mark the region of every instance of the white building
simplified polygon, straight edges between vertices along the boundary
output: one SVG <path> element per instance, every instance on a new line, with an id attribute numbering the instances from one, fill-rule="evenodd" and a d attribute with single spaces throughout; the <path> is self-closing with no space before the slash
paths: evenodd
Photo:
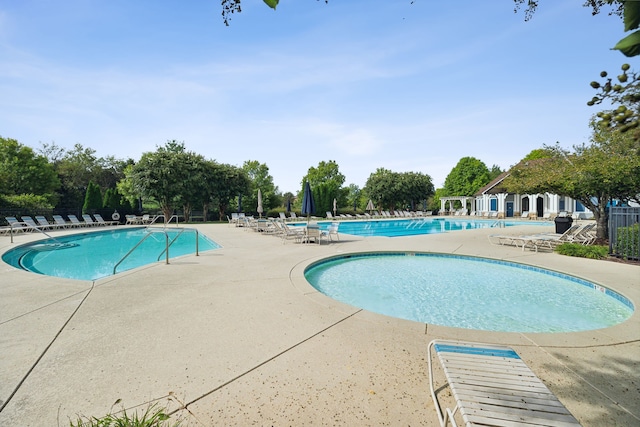
<path id="1" fill-rule="evenodd" d="M 528 213 L 527 217 L 531 219 L 542 218 L 552 219 L 562 212 L 571 215 L 575 218 L 585 219 L 593 217 L 592 213 L 578 201 L 568 197 L 550 193 L 536 194 L 516 194 L 507 192 L 502 184 L 505 178 L 509 176 L 509 172 L 504 172 L 491 182 L 477 192 L 474 197 L 441 197 L 441 211 L 454 212 L 454 205 L 456 201 L 462 203 L 462 208 L 478 216 L 501 218 L 520 217 L 524 213 Z"/>

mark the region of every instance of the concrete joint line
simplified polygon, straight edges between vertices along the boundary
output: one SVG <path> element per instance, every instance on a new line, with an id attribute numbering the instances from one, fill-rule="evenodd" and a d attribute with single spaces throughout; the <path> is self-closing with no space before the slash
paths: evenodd
<path id="1" fill-rule="evenodd" d="M 187 403 L 182 407 L 175 410 L 167 415 L 172 415 L 181 410 L 184 409 L 188 410 L 188 406 L 199 401 L 232 383 L 252 372 L 272 361 L 294 349 L 318 336 L 349 319 L 362 311 L 362 309 L 358 309 L 358 310 L 313 334 L 269 358 L 259 363 L 253 367 L 209 391 Z"/>

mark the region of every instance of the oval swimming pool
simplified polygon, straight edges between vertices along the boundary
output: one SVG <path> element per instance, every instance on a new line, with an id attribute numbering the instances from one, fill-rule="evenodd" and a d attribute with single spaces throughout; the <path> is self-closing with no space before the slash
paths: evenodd
<path id="1" fill-rule="evenodd" d="M 632 302 L 625 297 L 609 289 L 576 277 L 522 264 L 482 258 L 432 253 L 368 253 L 334 257 L 314 263 L 305 270 L 305 277 L 312 286 L 324 294 L 342 302 L 367 310 L 394 317 L 445 326 L 503 332 L 572 332 L 605 328 L 622 322 L 631 316 L 634 309 Z"/>
<path id="2" fill-rule="evenodd" d="M 85 280 L 94 280 L 152 263 L 164 260 L 166 256 L 166 237 L 170 241 L 169 258 L 196 253 L 196 234 L 193 229 L 179 228 L 175 229 L 135 228 L 125 228 L 90 232 L 57 237 L 22 245 L 3 254 L 2 260 L 15 267 L 36 273 L 65 278 Z M 198 234 L 198 251 L 204 251 L 219 248 L 220 246 L 202 234 Z"/>

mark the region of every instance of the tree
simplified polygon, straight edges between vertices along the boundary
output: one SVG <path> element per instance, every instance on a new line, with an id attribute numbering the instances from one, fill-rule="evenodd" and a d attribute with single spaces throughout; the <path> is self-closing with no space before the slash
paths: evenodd
<path id="1" fill-rule="evenodd" d="M 59 196 L 60 200 L 59 205 L 70 208 L 78 209 L 82 208 L 86 191 L 89 181 L 92 181 L 100 187 L 102 192 L 109 188 L 115 187 L 118 181 L 124 178 L 124 171 L 127 165 L 133 163 L 132 159 L 126 162 L 111 156 L 104 158 L 97 157 L 94 149 L 84 147 L 80 144 L 75 144 L 72 150 L 66 150 L 54 144 L 42 144 L 39 152 L 48 159 L 53 166 L 61 183 Z"/>
<path id="2" fill-rule="evenodd" d="M 618 131 L 600 128 L 592 121 L 593 133 L 589 144 L 574 146 L 572 151 L 563 149 L 558 145 L 545 147 L 551 156 L 528 161 L 523 161 L 513 168 L 510 175 L 504 183 L 508 191 L 518 193 L 539 193 L 548 192 L 568 196 L 577 200 L 592 211 L 598 224 L 597 231 L 599 239 L 606 239 L 608 231 L 608 206 L 618 201 L 624 202 L 632 200 L 637 201 L 640 193 L 640 143 L 629 135 Z"/>
<path id="3" fill-rule="evenodd" d="M 162 211 L 166 222 L 170 219 L 174 210 L 179 206 L 190 206 L 194 199 L 195 188 L 201 188 L 203 180 L 198 168 L 204 160 L 201 156 L 186 151 L 184 143 L 171 140 L 154 152 L 148 152 L 143 154 L 139 162 L 131 167 L 130 174 L 131 184 L 138 195 L 156 200 Z"/>
<path id="4" fill-rule="evenodd" d="M 213 164 L 211 167 L 211 175 L 208 179 L 210 196 L 211 201 L 217 203 L 218 210 L 220 219 L 223 219 L 229 207 L 230 201 L 239 196 L 245 195 L 249 193 L 251 183 L 246 173 L 240 168 L 232 165 L 224 164 Z"/>
<path id="5" fill-rule="evenodd" d="M 56 199 L 55 191 L 59 188 L 60 184 L 53 167 L 44 156 L 36 154 L 31 148 L 21 144 L 15 139 L 8 139 L 0 137 L 0 195 L 7 196 L 31 195 L 40 196 L 37 200 L 46 200 L 47 204 L 54 203 Z"/>
<path id="6" fill-rule="evenodd" d="M 424 174 L 414 172 L 398 173 L 382 168 L 378 168 L 375 173 L 371 174 L 366 182 L 365 191 L 372 200 L 377 208 L 388 208 L 392 210 L 399 208 L 403 209 L 415 203 L 429 198 L 434 192 L 434 188 L 430 177 Z"/>
<path id="7" fill-rule="evenodd" d="M 253 209 L 257 208 L 257 192 L 260 188 L 263 206 L 266 212 L 280 204 L 280 198 L 278 195 L 278 189 L 273 182 L 273 178 L 269 173 L 269 169 L 267 165 L 254 160 L 244 162 L 242 169 L 247 175 L 250 181 L 250 190 L 244 201 L 246 206 L 250 206 Z"/>
<path id="8" fill-rule="evenodd" d="M 355 184 L 349 184 L 346 189 L 347 189 L 347 206 L 353 207 L 354 211 L 358 209 L 358 207 L 363 208 L 367 206 L 362 203 L 367 203 L 362 198 L 362 190 Z"/>
<path id="9" fill-rule="evenodd" d="M 446 177 L 444 187 L 446 196 L 474 196 L 478 190 L 490 182 L 490 172 L 486 165 L 479 159 L 472 157 L 463 157 Z"/>
<path id="10" fill-rule="evenodd" d="M 90 181 L 87 187 L 83 206 L 82 211 L 84 213 L 93 213 L 97 210 L 103 208 L 103 200 L 101 191 L 99 186 L 91 181 Z"/>
<path id="11" fill-rule="evenodd" d="M 489 182 L 493 181 L 496 178 L 504 172 L 499 166 L 494 164 L 489 171 Z"/>
<path id="12" fill-rule="evenodd" d="M 347 196 L 348 190 L 342 189 L 346 177 L 339 171 L 339 166 L 333 159 L 327 162 L 323 161 L 319 162 L 318 166 L 309 168 L 307 174 L 303 179 L 301 183 L 301 188 L 298 199 L 301 203 L 305 181 L 309 181 L 313 194 L 316 207 L 316 212 L 324 212 L 333 210 L 333 200 L 336 199 L 339 206 L 345 206 L 347 203 Z"/>
<path id="13" fill-rule="evenodd" d="M 609 15 L 616 15 L 622 18 L 624 25 L 624 31 L 626 32 L 638 29 L 640 22 L 640 3 L 636 1 L 616 0 L 586 0 L 582 6 L 592 8 L 592 15 L 598 15 L 604 7 L 611 7 Z M 640 54 L 640 31 L 636 31 L 622 39 L 612 48 L 620 51 L 626 56 L 630 57 Z M 515 6 L 514 10 L 517 14 L 522 5 L 526 3 L 525 14 L 525 21 L 531 20 L 539 4 L 539 0 L 514 0 Z"/>
<path id="14" fill-rule="evenodd" d="M 599 120 L 598 125 L 604 128 L 618 129 L 623 132 L 631 131 L 634 138 L 640 140 L 640 74 L 630 70 L 630 64 L 621 65 L 622 73 L 617 76 L 617 83 L 613 82 L 606 71 L 601 71 L 600 76 L 607 79 L 603 82 L 592 81 L 591 86 L 599 92 L 587 103 L 590 106 L 599 105 L 605 100 L 618 108 L 596 113 Z"/>

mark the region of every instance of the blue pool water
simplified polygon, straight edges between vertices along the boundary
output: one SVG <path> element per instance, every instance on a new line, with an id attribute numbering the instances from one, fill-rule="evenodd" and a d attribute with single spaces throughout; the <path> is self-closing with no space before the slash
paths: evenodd
<path id="1" fill-rule="evenodd" d="M 165 260 L 166 243 L 164 229 L 128 228 L 92 232 L 58 237 L 26 244 L 5 253 L 2 257 L 3 261 L 18 268 L 45 275 L 84 280 L 93 280 L 114 274 L 114 268 L 125 255 L 144 238 L 146 238 L 117 268 L 117 273 L 152 263 Z M 195 253 L 196 247 L 196 234 L 194 230 L 186 229 L 174 229 L 166 228 L 170 243 L 169 254 L 170 258 Z M 199 252 L 219 248 L 220 246 L 203 235 L 199 233 L 198 246 Z"/>
<path id="2" fill-rule="evenodd" d="M 338 221 L 340 233 L 369 237 L 374 236 L 395 237 L 428 234 L 443 233 L 451 231 L 468 230 L 473 229 L 484 228 L 509 227 L 521 225 L 538 225 L 551 227 L 553 224 L 549 222 L 531 222 L 498 220 L 465 219 L 431 218 L 423 218 L 388 220 L 354 221 Z M 318 224 L 321 229 L 326 229 L 332 222 L 321 221 Z M 299 225 L 306 225 L 306 223 Z"/>
<path id="3" fill-rule="evenodd" d="M 374 312 L 404 319 L 452 327 L 509 332 L 570 332 L 605 328 L 622 322 L 631 316 L 634 306 L 628 299 L 608 289 L 579 278 L 520 264 L 481 258 L 425 253 L 412 254 L 398 253 L 376 253 L 335 257 L 310 265 L 305 272 L 306 280 L 320 292 L 342 302 Z"/>

